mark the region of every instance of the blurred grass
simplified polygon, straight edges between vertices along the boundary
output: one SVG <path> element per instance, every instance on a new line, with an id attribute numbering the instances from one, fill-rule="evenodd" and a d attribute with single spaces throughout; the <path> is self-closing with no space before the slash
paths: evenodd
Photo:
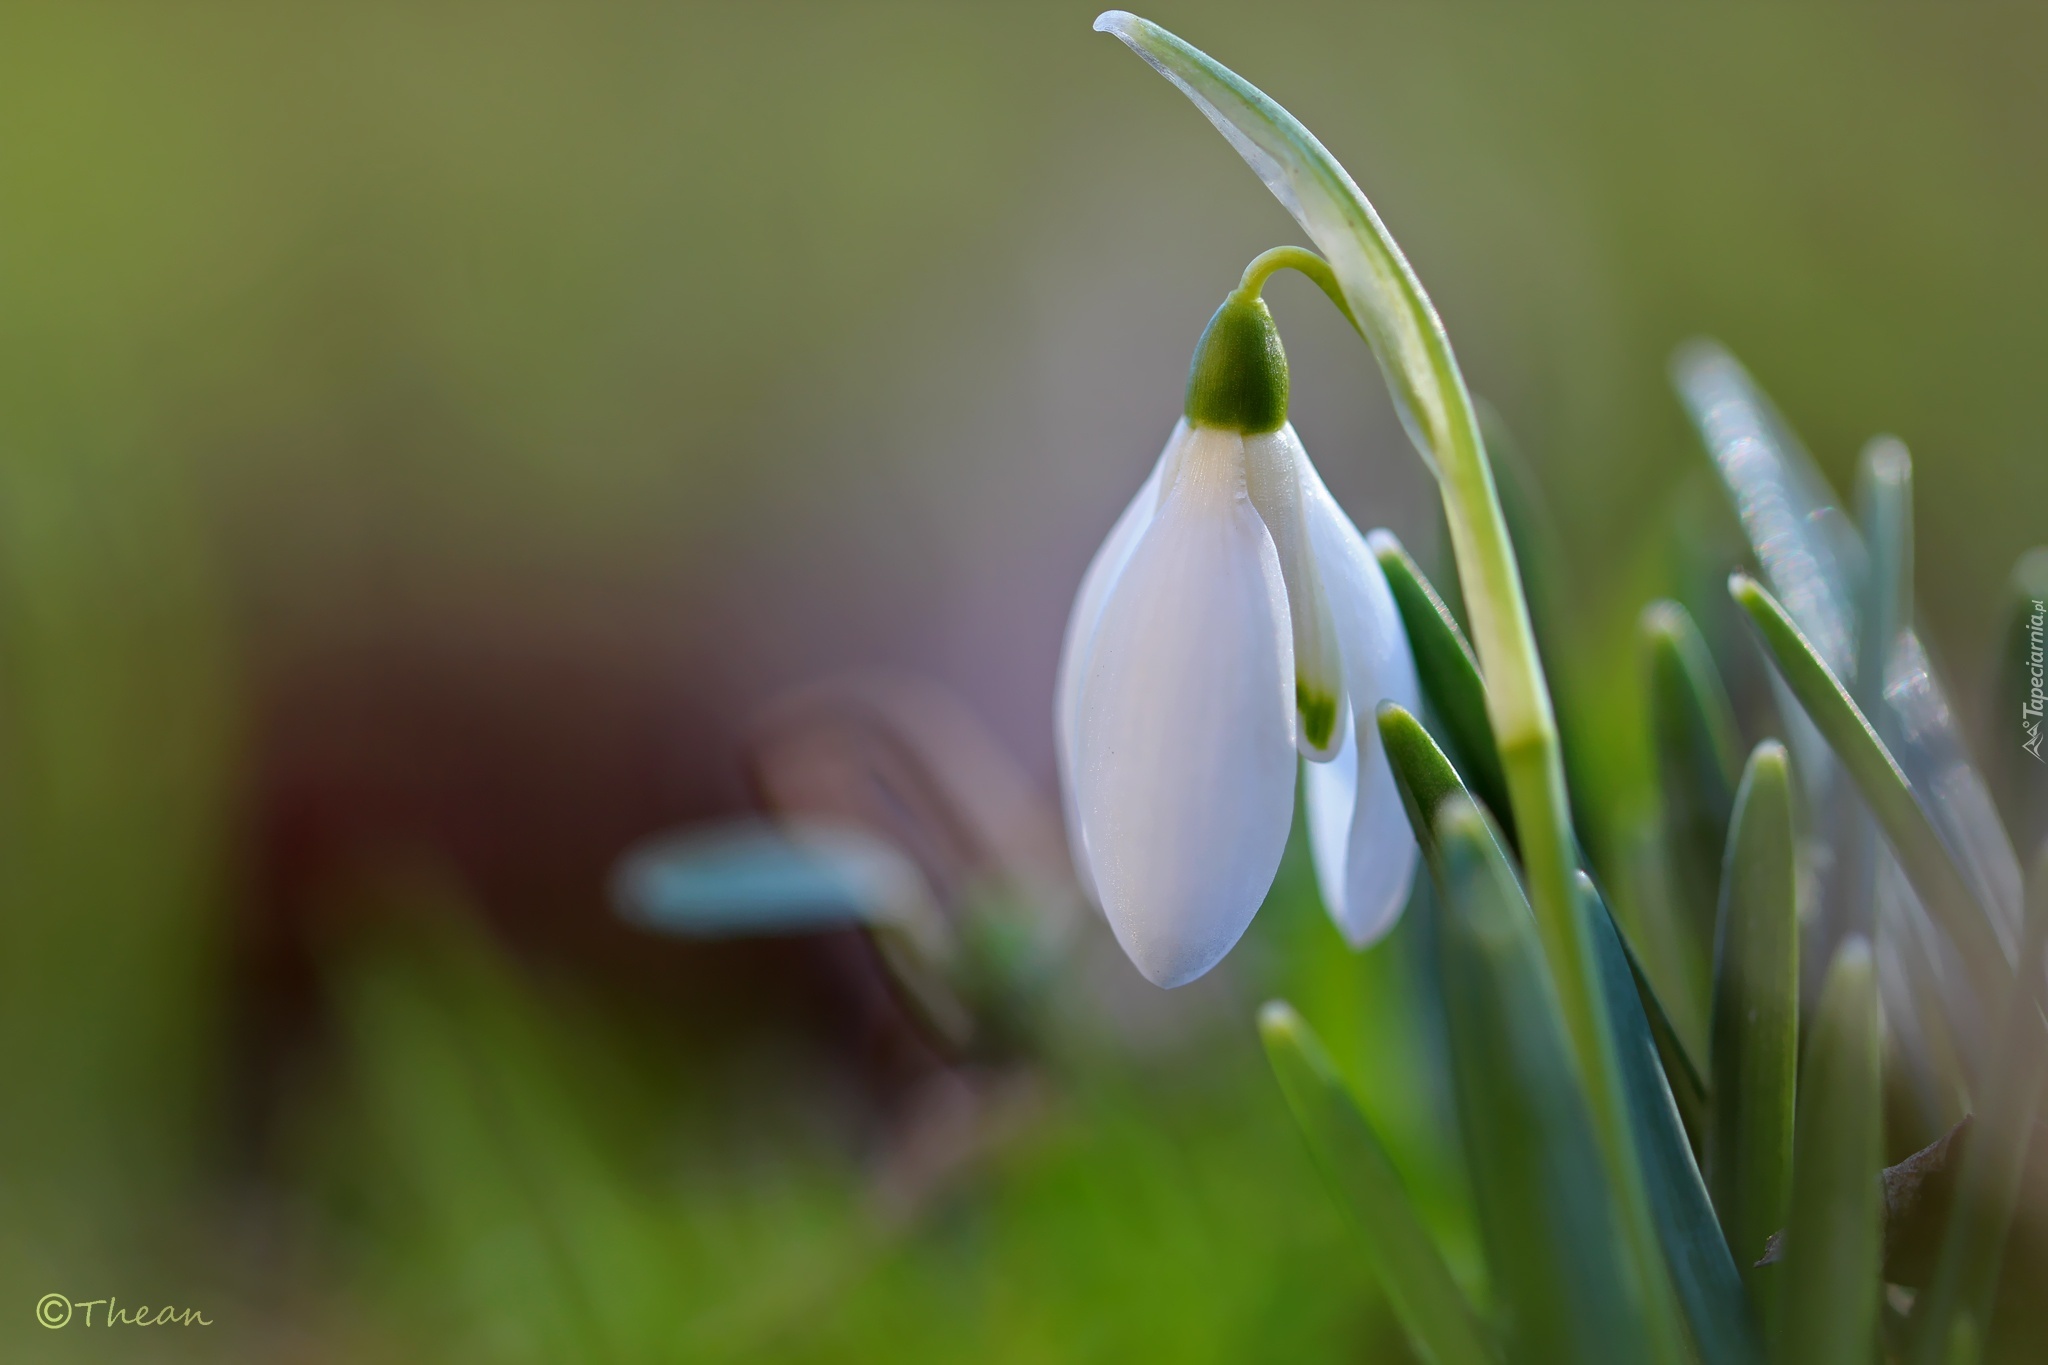
<path id="1" fill-rule="evenodd" d="M 1246 258 L 1292 233 L 1237 164 L 1066 6 L 197 4 L 9 5 L 0 32 L 0 1050 L 17 1098 L 0 1121 L 0 1314 L 49 1289 L 139 1278 L 221 1297 L 252 1359 L 361 1331 L 377 1357 L 536 1359 L 595 1340 L 622 1359 L 677 1343 L 730 1359 L 1354 1358 L 1398 1340 L 1256 1054 L 1250 1003 L 1284 993 L 1323 1036 L 1468 1282 L 1477 1246 L 1449 1123 L 1441 1026 L 1414 965 L 1434 955 L 1427 900 L 1373 953 L 1346 955 L 1317 908 L 1298 850 L 1234 968 L 1242 1000 L 1181 1019 L 1200 1047 L 1063 1057 L 1051 1114 L 900 1241 L 877 1240 L 858 1143 L 814 1118 L 835 1084 L 813 1058 L 718 1059 L 720 1039 L 667 1039 L 561 963 L 567 998 L 481 936 L 368 943 L 323 967 L 339 1056 L 312 1087 L 289 1160 L 233 1146 L 238 936 L 262 912 L 265 753 L 305 686 L 388 638 L 466 641 L 466 622 L 547 640 L 698 704 L 673 761 L 715 770 L 737 716 L 769 686 L 828 667 L 888 661 L 949 680 L 1045 775 L 1058 627 L 1083 562 L 1167 429 L 1193 337 Z M 1781 401 L 1840 490 L 1872 431 L 1897 431 L 1916 451 L 1917 592 L 1935 650 L 1966 701 L 1986 693 L 2007 570 L 2048 507 L 2036 404 L 2048 262 L 2035 247 L 2048 196 L 2038 156 L 2048 17 L 2007 7 L 1678 11 L 1189 3 L 1151 12 L 1285 99 L 1359 176 L 1432 286 L 1471 378 L 1519 434 L 1563 554 L 1552 578 L 1586 608 L 1546 644 L 1583 758 L 1586 840 L 1601 863 L 1624 863 L 1653 799 L 1632 622 L 1649 597 L 1678 594 L 1725 657 L 1718 569 L 1693 591 L 1720 513 L 1710 498 L 1667 533 L 1697 455 L 1662 376 L 1673 343 L 1701 331 L 1725 340 Z M 1274 301 L 1295 365 L 1296 421 L 1339 497 L 1423 552 L 1435 527 L 1426 486 L 1340 319 L 1285 282 Z M 279 1194 L 318 1251 L 249 1252 L 240 1201 Z M 33 1350 L 93 1352 L 93 1340 L 36 1334 Z"/>

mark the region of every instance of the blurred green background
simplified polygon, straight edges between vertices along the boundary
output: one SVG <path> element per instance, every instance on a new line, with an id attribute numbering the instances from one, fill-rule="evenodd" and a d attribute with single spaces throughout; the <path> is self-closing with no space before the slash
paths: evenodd
<path id="1" fill-rule="evenodd" d="M 0 11 L 0 976 L 0 1353 L 13 1360 L 1398 1360 L 1402 1349 L 1255 1051 L 1251 1006 L 1284 990 L 1338 1047 L 1455 1246 L 1462 1233 L 1426 1003 L 1409 990 L 1412 930 L 1354 959 L 1323 921 L 1299 850 L 1227 970 L 1169 998 L 1100 953 L 1036 1061 L 975 1069 L 971 1151 L 908 1201 L 889 1194 L 922 1102 L 959 1078 L 826 942 L 686 944 L 631 933 L 606 908 L 609 865 L 636 838 L 749 808 L 739 735 L 767 696 L 851 668 L 887 668 L 949 687 L 1049 796 L 1052 671 L 1079 572 L 1173 424 L 1192 341 L 1246 259 L 1297 231 L 1178 95 L 1066 5 L 13 4 Z M 1985 696 L 2005 572 L 2048 527 L 2040 403 L 2047 257 L 2048 12 L 2017 7 L 1381 6 L 1273 2 L 1146 11 L 1261 84 L 1321 135 L 1373 198 L 1438 302 L 1472 385 L 1503 413 L 1550 510 L 1570 616 L 1552 642 L 1596 854 L 1647 802 L 1630 625 L 1642 601 L 1674 587 L 1672 510 L 1706 469 L 1663 377 L 1673 346 L 1701 332 L 1726 342 L 1774 395 L 1840 489 L 1868 435 L 1896 432 L 1916 456 L 1923 629 L 1964 704 Z M 1436 537 L 1432 492 L 1356 339 L 1305 284 L 1270 291 L 1294 364 L 1295 420 L 1340 500 L 1426 553 Z M 209 1328 L 38 1328 L 31 1309 L 44 1292 L 204 1310 Z"/>

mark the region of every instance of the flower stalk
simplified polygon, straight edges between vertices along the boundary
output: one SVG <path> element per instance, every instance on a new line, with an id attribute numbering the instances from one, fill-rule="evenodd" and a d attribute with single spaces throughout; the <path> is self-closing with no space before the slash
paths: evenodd
<path id="1" fill-rule="evenodd" d="M 1351 177 L 1312 134 L 1263 92 L 1160 26 L 1119 10 L 1098 17 L 1095 27 L 1114 34 L 1188 96 L 1235 147 L 1321 250 L 1351 319 L 1375 354 L 1410 439 L 1438 478 L 1504 772 L 1543 956 L 1555 982 L 1579 1079 L 1584 1084 L 1636 1267 L 1641 1267 L 1663 1358 L 1681 1359 L 1669 1286 L 1649 1218 L 1646 1190 L 1628 1126 L 1619 1069 L 1597 980 L 1594 949 L 1577 909 L 1572 881 L 1577 859 L 1557 726 L 1512 543 L 1474 408 L 1441 320 L 1395 241 Z"/>

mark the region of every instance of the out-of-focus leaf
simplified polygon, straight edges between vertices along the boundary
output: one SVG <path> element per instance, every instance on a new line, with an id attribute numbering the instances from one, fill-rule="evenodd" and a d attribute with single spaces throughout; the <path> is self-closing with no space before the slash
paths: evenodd
<path id="1" fill-rule="evenodd" d="M 618 1360 L 647 1358 L 673 1323 L 660 1282 L 669 1242 L 587 1108 L 578 1065 L 586 1059 L 494 947 L 464 920 L 456 893 L 424 884 L 391 888 L 390 921 L 335 956 L 329 979 L 355 1093 L 363 1107 L 389 1235 L 416 1248 L 423 1270 L 456 1296 L 445 1318 L 456 1358 Z"/>
<path id="2" fill-rule="evenodd" d="M 1630 1265 L 1559 1009 L 1527 905 L 1489 821 L 1468 796 L 1451 795 L 1436 814 L 1439 884 L 1445 909 L 1439 945 L 1457 1096 L 1488 1257 L 1507 1319 L 1511 1359 L 1635 1362 L 1651 1358 L 1653 1347 L 1642 1307 L 1640 1276 L 1663 1268 Z"/>
<path id="3" fill-rule="evenodd" d="M 1859 459 L 1856 492 L 1857 521 L 1864 538 L 1866 567 L 1856 599 L 1857 657 L 1853 673 L 1843 676 L 1852 695 L 1885 743 L 1898 753 L 1898 728 L 1883 698 L 1885 665 L 1894 641 L 1911 625 L 1913 606 L 1913 543 L 1911 461 L 1905 446 L 1894 438 L 1881 436 L 1867 443 Z M 1832 803 L 1833 869 L 1819 902 L 1819 938 L 1824 945 L 1851 931 L 1873 937 L 1882 999 L 1895 1024 L 1893 1044 L 1903 1075 L 1919 1090 L 1924 1108 L 1939 1089 L 1927 1057 L 1934 1045 L 1911 994 L 1910 978 L 1926 967 L 1904 954 L 1893 903 L 1898 888 L 1888 851 L 1871 816 L 1859 801 L 1839 800 Z"/>
<path id="4" fill-rule="evenodd" d="M 1744 770 L 1727 850 L 1715 954 L 1712 1026 L 1713 1112 L 1707 1140 L 1708 1171 L 1721 1224 L 1753 1290 L 1761 1293 L 1753 1266 L 1771 1234 L 1784 1225 L 1792 1177 L 1795 1082 L 1798 1038 L 1798 937 L 1796 852 L 1787 754 L 1781 744 L 1767 740 L 1757 746 Z"/>
<path id="5" fill-rule="evenodd" d="M 1855 666 L 1853 598 L 1840 527 L 1825 514 L 1833 508 L 1830 494 L 1813 463 L 1770 402 L 1739 363 L 1716 342 L 1696 340 L 1679 349 L 1672 362 L 1672 379 L 1727 487 L 1765 579 L 1830 670 L 1848 677 Z"/>
<path id="6" fill-rule="evenodd" d="M 1914 888 L 1962 953 L 1974 987 L 1994 998 L 2001 996 L 2006 962 L 1991 924 L 1901 769 L 1841 684 L 1785 610 L 1760 584 L 1742 573 L 1730 577 L 1730 593 L 1745 610 L 1781 676 L 1856 783 Z"/>
<path id="7" fill-rule="evenodd" d="M 2048 994 L 2048 843 L 2044 843 L 2031 870 L 2019 967 L 2002 1020 L 2000 1043 L 1984 1101 L 1980 1132 L 1968 1143 L 1933 1279 L 1915 1310 L 1912 1365 L 1933 1365 L 1961 1327 L 1988 1323 L 2030 1134 L 2048 1070 L 2048 1049 L 2043 1046 L 2041 1020 Z"/>
<path id="8" fill-rule="evenodd" d="M 633 848 L 620 861 L 613 876 L 613 900 L 621 916 L 641 927 L 683 936 L 712 938 L 800 933 L 913 918 L 930 912 L 930 896 L 914 866 L 893 848 L 851 826 L 777 825 L 762 821 L 739 821 L 664 835 Z"/>
<path id="9" fill-rule="evenodd" d="M 1883 692 L 1897 760 L 2007 952 L 2016 946 L 2021 919 L 2022 875 L 2018 859 L 1983 781 L 1969 759 L 1953 710 L 1916 633 L 1909 628 L 1898 635 L 1887 659 Z"/>
<path id="10" fill-rule="evenodd" d="M 917 866 L 888 842 L 853 825 L 791 820 L 776 824 L 741 821 L 659 837 L 627 852 L 614 870 L 612 894 L 619 915 L 640 927 L 685 937 L 714 938 L 799 934 L 853 927 L 869 929 L 883 961 L 922 1021 L 950 1045 L 965 1046 L 976 1032 L 976 1022 L 964 998 L 963 961 L 958 938 L 937 907 Z"/>
<path id="11" fill-rule="evenodd" d="M 1582 872 L 1577 879 L 1582 908 L 1599 956 L 1602 985 L 1625 1082 L 1637 1149 L 1643 1159 L 1652 1214 L 1701 1365 L 1736 1365 L 1761 1359 L 1761 1345 L 1742 1285 L 1697 1166 L 1638 993 L 1637 981 L 1609 911 L 1590 878 Z"/>
<path id="12" fill-rule="evenodd" d="M 1721 871 L 1740 768 L 1736 722 L 1730 702 L 1708 650 L 1689 614 L 1675 601 L 1652 603 L 1641 616 L 1640 630 L 1647 667 L 1653 745 L 1658 765 L 1670 883 L 1687 920 L 1680 940 L 1686 953 L 1688 983 L 1703 999 L 1712 956 Z"/>
<path id="13" fill-rule="evenodd" d="M 1768 397 L 1733 357 L 1712 341 L 1698 340 L 1681 347 L 1672 360 L 1672 378 L 1725 487 L 1764 581 L 1834 675 L 1853 683 L 1856 666 L 1855 614 L 1864 552 L 1854 527 L 1837 506 L 1825 478 Z M 1802 988 L 1809 994 L 1817 990 L 1826 952 L 1847 932 L 1869 932 L 1869 861 L 1874 842 L 1861 812 L 1838 793 L 1839 768 L 1823 727 L 1787 694 L 1786 679 L 1774 673 L 1769 680 L 1810 812 L 1805 832 L 1819 854 L 1814 866 L 1834 869 L 1819 881 L 1815 925 L 1823 952 L 1813 955 Z"/>
<path id="14" fill-rule="evenodd" d="M 1792 1196 L 1782 1269 L 1785 1277 L 1776 1358 L 1783 1365 L 1868 1365 L 1874 1357 L 1881 1291 L 1883 1221 L 1882 1090 L 1878 1005 L 1873 958 L 1867 940 L 1853 936 L 1839 949 L 1827 972 L 1800 1083 Z"/>
<path id="15" fill-rule="evenodd" d="M 1290 1004 L 1272 1000 L 1259 1011 L 1259 1028 L 1271 1065 L 1322 1172 L 1353 1214 L 1381 1288 L 1418 1352 L 1439 1365 L 1487 1365 L 1497 1359 L 1484 1328 L 1459 1289 L 1428 1230 L 1416 1212 L 1381 1141 L 1351 1097 L 1321 1041 Z"/>
<path id="16" fill-rule="evenodd" d="M 1872 439 L 1858 461 L 1857 514 L 1868 562 L 1858 616 L 1858 653 L 1853 694 L 1868 714 L 1875 715 L 1883 690 L 1886 663 L 1899 633 L 1911 627 L 1913 616 L 1914 541 L 1911 458 L 1905 446 L 1893 436 Z"/>
<path id="17" fill-rule="evenodd" d="M 1367 539 L 1387 578 L 1414 655 L 1419 679 L 1430 707 L 1446 729 L 1446 742 L 1456 757 L 1459 773 L 1501 824 L 1512 844 L 1513 829 L 1504 777 L 1487 708 L 1486 691 L 1475 655 L 1446 603 L 1392 533 L 1376 529 Z"/>

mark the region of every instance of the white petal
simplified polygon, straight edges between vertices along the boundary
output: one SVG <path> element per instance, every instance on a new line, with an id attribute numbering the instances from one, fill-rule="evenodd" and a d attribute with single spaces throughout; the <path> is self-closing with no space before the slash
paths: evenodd
<path id="1" fill-rule="evenodd" d="M 1306 768 L 1307 821 L 1311 852 L 1325 904 L 1346 940 L 1354 947 L 1365 947 L 1392 929 L 1408 899 L 1419 852 L 1383 749 L 1375 718 L 1381 701 L 1392 701 L 1411 711 L 1419 710 L 1419 686 L 1410 649 L 1382 570 L 1366 541 L 1304 458 L 1301 463 L 1311 542 L 1320 563 L 1341 646 L 1352 721 L 1344 748 L 1333 762 Z"/>
<path id="2" fill-rule="evenodd" d="M 1296 673 L 1297 741 L 1302 755 L 1316 763 L 1331 761 L 1341 746 L 1346 698 L 1339 645 L 1326 592 L 1307 529 L 1302 470 L 1309 460 L 1290 423 L 1277 430 L 1245 437 L 1246 482 L 1249 495 L 1274 540 L 1288 596 Z"/>
<path id="3" fill-rule="evenodd" d="M 1162 476 L 1188 438 L 1190 430 L 1183 418 L 1177 425 L 1145 481 L 1118 518 L 1084 573 L 1067 623 L 1057 675 L 1055 714 L 1056 761 L 1071 858 L 1081 887 L 1090 902 L 1100 906 L 1079 817 L 1074 785 L 1079 768 L 1075 743 L 1081 686 L 1104 605 L 1158 508 Z"/>
<path id="4" fill-rule="evenodd" d="M 1271 886 L 1290 828 L 1295 764 L 1292 651 L 1284 587 L 1271 537 L 1245 494 L 1241 436 L 1198 429 L 1171 475 L 1157 512 L 1104 603 L 1082 687 L 1076 727 L 1078 810 L 1097 891 L 1118 940 L 1144 976 L 1163 987 L 1183 984 L 1207 972 L 1239 939 Z"/>

